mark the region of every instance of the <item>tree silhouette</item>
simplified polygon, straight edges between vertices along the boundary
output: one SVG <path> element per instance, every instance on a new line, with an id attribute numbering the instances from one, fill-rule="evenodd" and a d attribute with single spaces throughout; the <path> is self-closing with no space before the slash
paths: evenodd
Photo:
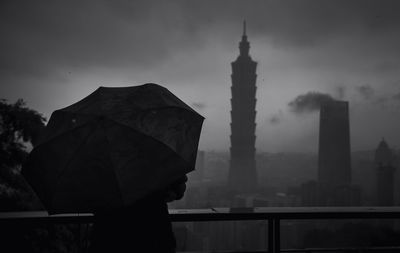
<path id="1" fill-rule="evenodd" d="M 15 104 L 9 104 L 5 99 L 0 99 L 0 154 L 0 166 L 14 167 L 21 164 L 26 156 L 27 152 L 24 143 L 29 142 L 33 145 L 35 145 L 38 139 L 39 134 L 44 127 L 46 119 L 41 114 L 34 110 L 27 108 L 24 101 L 20 98 Z"/>
<path id="2" fill-rule="evenodd" d="M 30 205 L 35 201 L 29 188 L 19 173 L 21 167 L 29 152 L 27 147 L 33 146 L 37 143 L 40 132 L 44 129 L 46 120 L 41 114 L 34 110 L 27 107 L 24 101 L 21 98 L 14 103 L 8 103 L 5 99 L 0 99 L 0 193 L 1 211 L 12 211 L 22 209 L 26 209 L 26 205 Z"/>

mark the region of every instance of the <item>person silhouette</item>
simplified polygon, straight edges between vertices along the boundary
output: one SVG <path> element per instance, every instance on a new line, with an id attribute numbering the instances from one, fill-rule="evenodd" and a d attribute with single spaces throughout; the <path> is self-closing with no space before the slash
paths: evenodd
<path id="1" fill-rule="evenodd" d="M 172 227 L 171 221 L 169 216 L 167 202 L 181 199 L 184 195 L 186 188 L 187 176 L 184 176 L 171 185 L 166 189 L 158 191 L 140 200 L 129 206 L 105 212 L 99 212 L 95 213 L 92 234 L 92 238 L 89 252 L 93 253 L 104 252 L 136 252 L 140 253 L 149 252 L 155 252 L 176 253 L 176 242 Z"/>

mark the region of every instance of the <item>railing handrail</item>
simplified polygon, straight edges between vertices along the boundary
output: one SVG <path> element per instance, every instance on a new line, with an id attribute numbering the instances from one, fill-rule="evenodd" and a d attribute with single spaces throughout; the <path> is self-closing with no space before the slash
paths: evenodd
<path id="1" fill-rule="evenodd" d="M 281 252 L 280 247 L 280 224 L 281 220 L 301 220 L 310 219 L 314 220 L 321 219 L 393 219 L 400 218 L 400 207 L 268 207 L 264 208 L 221 208 L 199 209 L 175 209 L 169 210 L 171 219 L 174 222 L 211 221 L 268 220 L 268 252 L 272 252 L 277 253 Z M 78 223 L 92 223 L 94 220 L 94 214 L 73 214 L 51 215 L 44 211 L 39 212 L 22 212 L 0 213 L 0 226 L 5 225 L 32 225 Z"/>
<path id="2" fill-rule="evenodd" d="M 170 215 L 172 221 L 177 222 L 204 221 L 253 220 L 264 220 L 275 219 L 286 220 L 309 219 L 391 219 L 400 218 L 400 207 L 262 207 L 258 208 L 232 208 L 186 209 L 169 209 Z M 79 213 L 50 215 L 45 211 L 37 211 L 29 212 L 0 212 L 0 224 L 6 222 L 62 223 L 91 223 L 94 219 L 94 215 L 90 213 Z"/>
<path id="3" fill-rule="evenodd" d="M 310 219 L 384 219 L 389 219 L 400 218 L 400 207 L 258 207 L 256 208 L 222 208 L 200 209 L 178 209 L 170 210 L 171 218 L 174 221 L 191 221 L 244 220 L 265 220 L 274 219 L 287 220 Z"/>

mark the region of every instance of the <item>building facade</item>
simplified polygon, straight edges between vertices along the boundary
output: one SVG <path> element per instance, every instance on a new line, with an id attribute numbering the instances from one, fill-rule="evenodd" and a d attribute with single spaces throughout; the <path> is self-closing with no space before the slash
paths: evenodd
<path id="1" fill-rule="evenodd" d="M 394 157 L 393 153 L 384 139 L 379 143 L 379 145 L 375 152 L 376 177 L 376 205 L 381 206 L 394 206 L 394 174 L 395 170 L 394 163 Z"/>
<path id="2" fill-rule="evenodd" d="M 351 167 L 349 117 L 348 101 L 330 101 L 322 104 L 320 110 L 319 148 L 318 161 L 318 181 L 320 193 L 320 205 L 338 206 L 349 205 L 349 195 L 353 195 L 353 190 L 351 186 Z"/>

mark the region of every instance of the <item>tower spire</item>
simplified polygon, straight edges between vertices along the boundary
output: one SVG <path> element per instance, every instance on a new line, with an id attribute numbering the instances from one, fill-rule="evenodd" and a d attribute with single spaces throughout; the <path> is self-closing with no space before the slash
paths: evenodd
<path id="1" fill-rule="evenodd" d="M 240 55 L 243 56 L 248 56 L 249 52 L 250 45 L 247 39 L 246 30 L 246 20 L 244 20 L 243 23 L 243 33 L 241 42 L 239 43 Z"/>

